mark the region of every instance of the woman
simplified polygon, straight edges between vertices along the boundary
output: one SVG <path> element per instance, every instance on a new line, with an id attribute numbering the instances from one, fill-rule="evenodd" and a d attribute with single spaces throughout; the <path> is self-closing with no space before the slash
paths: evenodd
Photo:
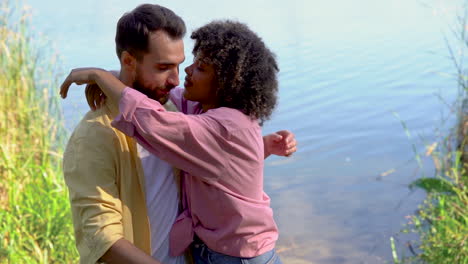
<path id="1" fill-rule="evenodd" d="M 228 21 L 215 21 L 200 28 L 192 33 L 191 38 L 195 40 L 193 64 L 186 68 L 185 90 L 176 88 L 171 91 L 171 99 L 183 113 L 166 112 L 159 103 L 124 85 L 109 72 L 92 68 L 73 70 L 62 86 L 61 93 L 65 98 L 70 84 L 97 83 L 110 101 L 119 102 L 120 113 L 112 124 L 126 134 L 136 138 L 138 142 L 152 153 L 186 172 L 183 178 L 183 212 L 177 219 L 171 231 L 171 254 L 180 256 L 191 243 L 195 263 L 282 263 L 274 250 L 278 232 L 270 205 L 270 200 L 263 190 L 263 160 L 265 156 L 260 125 L 269 118 L 276 104 L 278 66 L 273 55 L 260 38 L 244 24 Z"/>

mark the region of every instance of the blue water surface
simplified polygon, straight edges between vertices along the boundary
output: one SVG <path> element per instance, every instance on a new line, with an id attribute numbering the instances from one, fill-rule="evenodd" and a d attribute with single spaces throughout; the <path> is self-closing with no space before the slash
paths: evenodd
<path id="1" fill-rule="evenodd" d="M 413 214 L 424 197 L 424 192 L 408 190 L 408 184 L 423 174 L 430 176 L 434 171 L 431 159 L 424 156 L 425 146 L 435 141 L 437 128 L 446 128 L 453 124 L 454 116 L 440 98 L 451 104 L 458 93 L 453 69 L 444 37 L 450 38 L 450 32 L 458 6 L 452 1 L 380 0 L 310 0 L 271 1 L 261 0 L 246 0 L 226 1 L 203 0 L 197 1 L 166 0 L 155 2 L 173 10 L 185 20 L 190 32 L 212 20 L 228 18 L 245 22 L 264 39 L 268 46 L 276 53 L 280 66 L 280 102 L 272 118 L 264 125 L 265 134 L 286 128 L 294 132 L 299 143 L 299 150 L 290 158 L 271 157 L 266 161 L 265 188 L 271 199 L 281 234 L 277 248 L 285 263 L 391 263 L 390 236 L 394 236 L 408 220 L 404 216 Z M 52 42 L 51 48 L 60 53 L 64 75 L 73 67 L 95 66 L 110 69 L 119 69 L 114 47 L 115 25 L 120 16 L 143 2 L 135 0 L 121 1 L 103 0 L 97 1 L 29 0 L 33 13 L 33 24 L 36 31 L 44 33 Z M 69 100 L 62 102 L 67 124 L 70 130 L 88 109 L 83 94 L 83 87 L 73 86 Z M 192 61 L 191 50 L 193 43 L 186 37 L 186 66 Z M 402 245 L 408 240 L 417 238 L 397 236 L 401 253 L 410 254 Z M 423 168 L 416 163 L 415 152 L 422 154 Z M 441 118 L 448 118 L 448 123 L 441 125 Z"/>

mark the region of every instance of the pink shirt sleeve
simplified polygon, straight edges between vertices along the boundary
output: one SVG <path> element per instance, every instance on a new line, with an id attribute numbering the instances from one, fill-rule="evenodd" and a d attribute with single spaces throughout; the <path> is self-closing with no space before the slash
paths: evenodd
<path id="1" fill-rule="evenodd" d="M 207 180 L 217 180 L 219 176 L 224 174 L 228 160 L 222 145 L 229 144 L 223 137 L 224 129 L 211 115 L 186 115 L 182 113 L 165 111 L 160 103 L 133 89 L 127 87 L 123 92 L 119 105 L 120 113 L 111 124 L 129 136 L 134 138 L 151 153 L 194 176 L 201 177 Z"/>

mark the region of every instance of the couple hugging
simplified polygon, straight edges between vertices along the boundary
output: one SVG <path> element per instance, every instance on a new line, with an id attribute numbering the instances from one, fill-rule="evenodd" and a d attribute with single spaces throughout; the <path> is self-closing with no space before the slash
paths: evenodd
<path id="1" fill-rule="evenodd" d="M 263 190 L 263 176 L 264 159 L 271 155 L 288 156 L 296 151 L 296 141 L 292 133 L 285 130 L 262 136 L 261 126 L 270 116 L 276 104 L 278 87 L 277 74 L 279 69 L 273 54 L 259 37 L 244 24 L 231 21 L 214 21 L 192 32 L 194 62 L 187 67 L 184 88 L 179 87 L 179 65 L 185 60 L 183 38 L 186 32 L 185 22 L 172 11 L 159 5 L 143 4 L 122 16 L 117 24 L 116 49 L 121 67 L 118 73 L 95 68 L 81 68 L 72 70 L 61 86 L 60 95 L 65 98 L 71 83 L 86 84 L 86 96 L 92 111 L 88 112 L 77 126 L 69 140 L 64 156 L 64 175 L 69 191 L 76 241 L 81 263 L 161 263 L 165 264 L 202 263 L 249 263 L 253 264 L 282 263 L 274 249 L 278 234 L 269 198 Z"/>

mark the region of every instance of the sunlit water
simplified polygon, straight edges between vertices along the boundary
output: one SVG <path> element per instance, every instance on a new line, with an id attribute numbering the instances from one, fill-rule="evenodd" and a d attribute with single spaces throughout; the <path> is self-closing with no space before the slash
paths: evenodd
<path id="1" fill-rule="evenodd" d="M 453 76 L 454 70 L 449 58 L 444 36 L 448 31 L 448 20 L 443 17 L 454 13 L 453 8 L 442 1 L 373 0 L 287 1 L 240 0 L 227 2 L 203 0 L 190 2 L 165 0 L 157 2 L 172 9 L 184 19 L 190 31 L 214 19 L 231 18 L 245 22 L 260 35 L 277 55 L 280 66 L 280 102 L 272 118 L 264 127 L 265 133 L 287 128 L 294 132 L 299 142 L 299 151 L 290 158 L 269 158 L 266 164 L 265 189 L 271 197 L 276 219 L 281 233 L 277 248 L 286 263 L 385 263 L 391 261 L 390 237 L 396 234 L 408 220 L 404 217 L 413 213 L 425 195 L 421 191 L 409 191 L 408 184 L 422 173 L 432 176 L 433 168 L 428 158 L 423 158 L 423 168 L 419 168 L 414 158 L 413 143 L 417 152 L 424 153 L 424 147 L 435 139 L 435 129 L 440 127 L 441 117 L 448 115 L 448 110 L 439 97 L 451 103 L 455 98 L 457 89 Z M 123 13 L 136 7 L 141 1 L 82 0 L 78 1 L 30 0 L 35 28 L 49 37 L 62 58 L 64 73 L 75 67 L 94 66 L 112 69 L 119 69 L 114 47 L 115 24 Z M 74 86 L 69 100 L 63 103 L 67 126 L 71 129 L 87 110 L 82 87 Z M 186 38 L 186 66 L 192 59 L 190 52 L 193 43 Z M 401 244 L 416 237 L 406 237 L 399 240 Z M 382 178 L 381 173 L 394 171 Z M 405 124 L 411 137 L 405 133 Z"/>

